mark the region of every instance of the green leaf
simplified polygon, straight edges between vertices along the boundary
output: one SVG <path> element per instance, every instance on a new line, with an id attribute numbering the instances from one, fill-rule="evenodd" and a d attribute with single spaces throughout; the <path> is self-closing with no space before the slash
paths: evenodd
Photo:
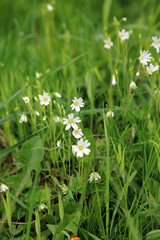
<path id="1" fill-rule="evenodd" d="M 67 230 L 72 232 L 74 234 L 72 235 L 77 235 L 79 223 L 80 219 L 81 213 L 82 212 L 78 211 L 73 214 L 74 216 L 74 217 L 71 221 L 65 228 Z"/>
<path id="2" fill-rule="evenodd" d="M 22 159 L 24 160 L 23 163 L 28 164 L 29 164 L 30 171 L 35 170 L 37 170 L 37 165 L 38 167 L 43 158 L 44 152 L 44 148 L 43 143 L 40 137 L 39 136 L 35 136 L 24 143 L 21 149 Z"/>
<path id="3" fill-rule="evenodd" d="M 146 235 L 146 240 L 159 240 L 160 238 L 160 230 L 154 230 L 150 232 Z"/>
<path id="4" fill-rule="evenodd" d="M 41 162 L 43 158 L 44 154 L 44 148 L 43 143 L 40 137 L 38 136 L 35 137 L 27 141 L 23 146 L 22 150 L 26 155 L 26 161 L 28 161 L 29 165 L 27 170 L 30 172 L 31 171 L 34 169 L 36 170 L 36 174 L 35 176 L 33 188 L 31 194 L 29 208 L 29 214 L 27 224 L 26 240 L 29 240 L 31 224 L 32 219 L 33 209 L 35 201 L 35 194 L 39 176 L 41 167 Z M 29 151 L 27 154 L 27 150 Z M 30 161 L 29 159 L 30 157 Z"/>
<path id="5" fill-rule="evenodd" d="M 35 136 L 36 134 L 37 136 L 37 133 L 42 131 L 48 128 L 47 126 L 46 126 L 42 128 L 33 134 L 29 136 L 25 139 L 10 147 L 1 151 L 0 154 L 0 158 L 4 157 L 5 155 L 11 152 L 18 147 L 19 147 L 29 139 Z"/>
<path id="6" fill-rule="evenodd" d="M 63 222 L 64 214 L 64 210 L 62 201 L 60 192 L 58 192 L 58 196 L 59 208 L 59 213 L 61 221 Z"/>

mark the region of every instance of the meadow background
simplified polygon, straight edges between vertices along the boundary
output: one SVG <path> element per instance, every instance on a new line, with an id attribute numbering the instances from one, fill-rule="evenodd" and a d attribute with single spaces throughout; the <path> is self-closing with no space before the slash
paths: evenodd
<path id="1" fill-rule="evenodd" d="M 159 134 L 160 128 L 159 114 L 160 106 L 160 76 L 158 71 L 149 76 L 139 61 L 140 50 L 148 50 L 153 57 L 152 62 L 159 65 L 159 55 L 151 45 L 153 36 L 160 36 L 160 4 L 158 0 L 149 1 L 145 0 L 138 1 L 116 0 L 83 0 L 79 1 L 71 0 L 59 0 L 50 2 L 39 0 L 1 0 L 0 5 L 0 131 L 0 183 L 4 183 L 9 187 L 8 191 L 0 193 L 0 239 L 36 239 L 40 240 L 51 239 L 60 240 L 64 239 L 107 240 L 137 240 L 141 239 L 152 240 L 160 240 L 160 138 Z M 80 112 L 75 115 L 80 117 L 82 131 L 90 143 L 90 154 L 81 159 L 74 156 L 71 147 L 75 142 L 70 130 L 66 131 L 63 123 L 55 123 L 55 117 L 65 118 L 71 111 L 70 106 L 75 96 L 84 100 L 85 105 Z M 39 102 L 38 95 L 44 92 L 49 92 L 52 100 L 48 107 L 42 107 Z M 118 36 L 118 31 L 124 28 L 133 32 L 123 45 Z M 100 181 L 87 182 L 91 172 L 98 172 L 101 177 Z M 105 49 L 103 40 L 109 36 L 112 40 L 114 45 L 110 50 Z M 27 123 L 18 123 L 23 112 L 28 118 Z M 137 89 L 131 91 L 128 86 L 133 79 L 136 83 Z M 115 113 L 114 118 L 107 118 L 106 114 L 110 109 Z M 27 95 L 30 99 L 30 105 L 25 104 L 22 98 Z M 114 73 L 118 84 L 112 86 L 111 81 Z M 47 208 L 42 211 L 38 207 L 43 203 Z M 53 5 L 53 11 L 48 11 L 47 4 Z M 61 94 L 61 98 L 55 97 L 54 92 Z M 35 111 L 39 111 L 40 116 L 36 116 Z M 66 187 L 66 193 L 62 187 L 64 183 Z M 122 21 L 123 17 L 127 17 L 127 21 Z"/>

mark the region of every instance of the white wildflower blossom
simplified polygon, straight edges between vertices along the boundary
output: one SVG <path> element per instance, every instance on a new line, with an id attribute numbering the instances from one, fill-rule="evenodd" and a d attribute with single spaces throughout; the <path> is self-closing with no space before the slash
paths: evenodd
<path id="1" fill-rule="evenodd" d="M 57 123 L 63 122 L 62 121 L 62 120 L 59 116 L 55 116 L 54 118 L 54 122 Z"/>
<path id="2" fill-rule="evenodd" d="M 83 136 L 82 129 L 74 129 L 73 133 L 72 131 L 73 136 L 77 139 L 82 137 Z"/>
<path id="3" fill-rule="evenodd" d="M 35 111 L 35 113 L 38 117 L 40 115 L 38 111 Z"/>
<path id="4" fill-rule="evenodd" d="M 66 126 L 65 130 L 69 130 L 72 126 L 73 129 L 78 129 L 78 127 L 76 123 L 82 122 L 81 121 L 79 117 L 74 118 L 74 114 L 72 113 L 70 114 L 68 114 L 68 120 L 67 118 L 63 118 L 63 124 L 66 125 Z"/>
<path id="5" fill-rule="evenodd" d="M 146 70 L 148 74 L 152 75 L 152 73 L 158 70 L 159 70 L 159 66 L 155 66 L 152 64 L 150 64 L 150 65 L 146 67 Z"/>
<path id="6" fill-rule="evenodd" d="M 111 38 L 107 38 L 109 39 L 105 39 L 104 42 L 104 48 L 108 49 L 112 49 L 111 48 L 113 45 L 113 41 L 112 43 Z"/>
<path id="7" fill-rule="evenodd" d="M 44 116 L 43 119 L 44 122 L 46 120 L 46 116 Z"/>
<path id="8" fill-rule="evenodd" d="M 56 97 L 61 98 L 61 95 L 57 92 L 52 93 L 56 96 Z"/>
<path id="9" fill-rule="evenodd" d="M 151 53 L 149 53 L 149 52 L 144 50 L 143 52 L 141 51 L 140 50 L 140 55 L 139 59 L 141 64 L 145 65 L 149 64 L 147 63 L 151 61 Z"/>
<path id="10" fill-rule="evenodd" d="M 46 205 L 42 203 L 43 204 L 40 204 L 38 208 L 40 210 L 38 211 L 43 211 L 48 208 L 47 207 Z"/>
<path id="11" fill-rule="evenodd" d="M 116 85 L 116 78 L 114 73 L 112 76 L 112 84 L 113 86 Z"/>
<path id="12" fill-rule="evenodd" d="M 157 38 L 157 36 L 153 37 L 152 36 L 153 43 L 150 45 L 155 48 L 157 53 L 159 53 L 160 47 L 160 38 Z"/>
<path id="13" fill-rule="evenodd" d="M 35 75 L 36 73 L 36 78 L 40 78 L 42 75 L 43 74 L 36 71 Z"/>
<path id="14" fill-rule="evenodd" d="M 127 19 L 128 18 L 124 17 L 123 16 L 122 21 L 127 21 Z"/>
<path id="15" fill-rule="evenodd" d="M 60 147 L 61 143 L 61 140 L 57 141 L 57 147 Z"/>
<path id="16" fill-rule="evenodd" d="M 109 110 L 106 115 L 107 118 L 113 118 L 114 116 L 114 112 L 110 110 Z"/>
<path id="17" fill-rule="evenodd" d="M 125 41 L 125 40 L 129 39 L 130 35 L 131 32 L 129 31 L 124 30 L 126 29 L 122 29 L 122 30 L 118 32 L 119 36 L 121 40 L 121 41 Z"/>
<path id="18" fill-rule="evenodd" d="M 47 4 L 47 7 L 48 11 L 52 12 L 53 10 L 53 6 L 51 4 Z"/>
<path id="19" fill-rule="evenodd" d="M 21 123 L 25 122 L 26 124 L 27 120 L 27 116 L 24 114 L 22 114 L 20 118 L 19 123 Z"/>
<path id="20" fill-rule="evenodd" d="M 40 100 L 40 104 L 43 105 L 47 106 L 51 100 L 51 98 L 48 93 L 44 92 L 43 95 L 38 95 Z"/>
<path id="21" fill-rule="evenodd" d="M 72 148 L 72 152 L 78 157 L 83 157 L 83 154 L 89 155 L 90 151 L 90 149 L 88 147 L 90 146 L 90 142 L 89 144 L 88 140 L 83 141 L 83 139 L 80 139 L 77 143 L 77 145 L 73 145 Z"/>
<path id="22" fill-rule="evenodd" d="M 131 81 L 130 85 L 130 89 L 136 89 L 137 87 L 135 82 L 133 81 Z"/>
<path id="23" fill-rule="evenodd" d="M 71 105 L 71 109 L 74 110 L 75 108 L 76 112 L 78 112 L 80 111 L 80 107 L 84 107 L 83 99 L 81 98 L 77 99 L 75 96 L 74 99 L 72 101 L 73 103 Z"/>
<path id="24" fill-rule="evenodd" d="M 24 102 L 28 104 L 30 101 L 29 97 L 23 97 Z"/>
<path id="25" fill-rule="evenodd" d="M 66 195 L 68 191 L 68 187 L 64 184 L 63 185 L 59 185 L 60 188 L 64 195 Z"/>
<path id="26" fill-rule="evenodd" d="M 136 76 L 138 77 L 140 75 L 139 70 L 137 73 L 136 71 Z"/>
<path id="27" fill-rule="evenodd" d="M 5 192 L 9 189 L 8 186 L 2 183 L 0 186 L 0 192 Z"/>
<path id="28" fill-rule="evenodd" d="M 93 180 L 97 181 L 101 179 L 100 175 L 96 172 L 92 172 L 94 173 L 91 173 L 88 180 L 90 184 Z"/>

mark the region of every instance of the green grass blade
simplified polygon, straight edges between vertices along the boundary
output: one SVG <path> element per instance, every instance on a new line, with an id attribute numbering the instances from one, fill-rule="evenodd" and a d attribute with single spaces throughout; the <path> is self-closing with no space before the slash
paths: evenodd
<path id="1" fill-rule="evenodd" d="M 10 147 L 1 151 L 0 154 L 0 158 L 4 157 L 5 155 L 11 152 L 18 147 L 19 147 L 25 142 L 34 136 L 38 134 L 36 133 L 38 133 L 48 128 L 48 126 L 46 126 L 42 128 L 33 134 L 29 136 L 25 139 Z"/>

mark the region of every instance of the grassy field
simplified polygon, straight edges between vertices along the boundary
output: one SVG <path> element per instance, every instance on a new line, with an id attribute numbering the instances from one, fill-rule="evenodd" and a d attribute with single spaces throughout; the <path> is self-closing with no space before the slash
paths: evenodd
<path id="1" fill-rule="evenodd" d="M 50 2 L 43 0 L 1 0 L 0 6 L 0 100 L 0 239 L 29 240 L 33 239 L 42 240 L 52 239 L 57 240 L 142 240 L 160 240 L 160 76 L 159 72 L 160 52 L 160 4 L 158 0 L 149 1 L 145 0 L 138 1 L 108 0 L 54 0 Z"/>

